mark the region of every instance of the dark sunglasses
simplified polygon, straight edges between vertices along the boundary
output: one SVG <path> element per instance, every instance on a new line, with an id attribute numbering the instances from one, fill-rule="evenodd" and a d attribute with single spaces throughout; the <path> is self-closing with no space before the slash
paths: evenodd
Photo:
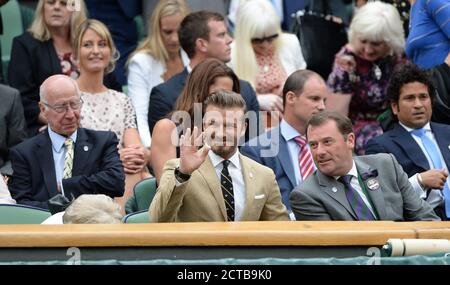
<path id="1" fill-rule="evenodd" d="M 251 41 L 253 44 L 261 44 L 266 41 L 269 43 L 273 42 L 277 37 L 278 39 L 279 34 L 275 34 L 267 37 L 259 38 L 252 38 Z"/>

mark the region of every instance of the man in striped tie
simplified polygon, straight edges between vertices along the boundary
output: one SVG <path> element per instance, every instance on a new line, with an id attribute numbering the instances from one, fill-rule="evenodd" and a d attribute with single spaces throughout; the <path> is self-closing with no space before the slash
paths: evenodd
<path id="1" fill-rule="evenodd" d="M 393 155 L 389 154 L 382 154 L 362 156 L 353 156 L 353 150 L 355 143 L 355 137 L 350 119 L 336 112 L 325 111 L 313 115 L 307 126 L 307 138 L 317 170 L 304 182 L 291 193 L 290 201 L 293 212 L 298 220 L 331 220 L 368 221 L 381 220 L 404 221 L 427 220 L 440 220 L 427 202 L 423 201 L 413 189 L 406 174 Z"/>
<path id="2" fill-rule="evenodd" d="M 196 125 L 192 132 L 189 127 L 180 138 L 180 158 L 166 162 L 160 184 L 149 210 L 150 220 L 154 222 L 171 222 L 224 221 L 230 222 L 241 221 L 262 221 L 289 220 L 286 208 L 282 203 L 279 189 L 272 170 L 240 154 L 237 146 L 245 134 L 246 127 L 245 118 L 245 102 L 241 95 L 230 91 L 216 91 L 205 100 L 205 114 L 203 118 L 204 133 L 200 131 Z"/>
<path id="3" fill-rule="evenodd" d="M 305 134 L 307 122 L 313 115 L 325 109 L 325 104 L 329 93 L 326 85 L 323 79 L 317 73 L 307 70 L 299 70 L 292 73 L 286 80 L 283 90 L 283 94 L 284 114 L 283 119 L 278 126 L 271 129 L 241 147 L 240 151 L 245 155 L 273 170 L 280 188 L 283 202 L 290 212 L 291 219 L 296 219 L 290 210 L 289 197 L 292 190 L 299 185 L 309 176 L 314 172 L 315 168 L 311 154 L 307 144 Z"/>
<path id="4" fill-rule="evenodd" d="M 48 123 L 44 131 L 14 147 L 10 153 L 13 174 L 10 185 L 11 194 L 18 204 L 25 204 L 41 208 L 48 208 L 48 200 L 59 194 L 64 196 L 71 200 L 83 194 L 105 194 L 111 197 L 122 196 L 124 191 L 124 172 L 117 148 L 118 142 L 114 133 L 110 132 L 88 130 L 79 127 L 82 102 L 76 81 L 65 75 L 53 75 L 46 79 L 40 87 L 40 114 Z"/>

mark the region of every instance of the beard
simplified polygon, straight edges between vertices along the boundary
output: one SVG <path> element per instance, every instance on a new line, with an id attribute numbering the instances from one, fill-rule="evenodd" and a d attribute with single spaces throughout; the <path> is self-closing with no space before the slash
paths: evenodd
<path id="1" fill-rule="evenodd" d="M 223 158 L 229 159 L 235 152 L 237 148 L 237 146 L 212 146 L 211 149 L 211 151 L 217 155 Z"/>

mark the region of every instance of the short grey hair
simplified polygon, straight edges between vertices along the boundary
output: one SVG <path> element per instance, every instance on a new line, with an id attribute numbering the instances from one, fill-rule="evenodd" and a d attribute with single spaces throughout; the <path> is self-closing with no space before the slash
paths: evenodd
<path id="1" fill-rule="evenodd" d="M 40 85 L 39 90 L 40 101 L 43 102 L 47 103 L 47 99 L 46 88 L 47 85 L 50 80 L 56 80 L 65 79 L 71 81 L 74 86 L 76 90 L 76 95 L 77 93 L 78 97 L 81 97 L 80 91 L 77 83 L 74 79 L 68 76 L 60 74 L 56 74 L 58 75 L 53 75 L 49 77 Z"/>
<path id="2" fill-rule="evenodd" d="M 71 205 L 66 210 L 63 216 L 63 224 L 118 224 L 122 222 L 121 206 L 108 196 L 101 194 L 83 194 L 73 201 Z"/>
<path id="3" fill-rule="evenodd" d="M 403 53 L 405 43 L 403 25 L 399 14 L 397 10 L 393 5 L 378 1 L 366 3 L 355 15 L 350 25 L 348 34 L 349 42 L 353 44 L 359 37 L 371 41 L 384 41 L 390 49 L 390 53 L 399 55 Z"/>

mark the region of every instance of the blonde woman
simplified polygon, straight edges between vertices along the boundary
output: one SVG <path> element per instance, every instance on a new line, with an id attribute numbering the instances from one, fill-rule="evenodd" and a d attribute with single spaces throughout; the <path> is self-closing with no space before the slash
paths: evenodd
<path id="1" fill-rule="evenodd" d="M 40 112 L 38 104 L 39 100 L 39 87 L 43 81 L 53 74 L 64 74 L 76 79 L 78 76 L 78 68 L 73 56 L 73 49 L 71 44 L 76 27 L 80 25 L 86 18 L 86 12 L 85 5 L 83 0 L 79 0 L 80 8 L 78 11 L 74 11 L 73 7 L 68 7 L 68 1 L 64 0 L 39 0 L 36 9 L 34 19 L 28 31 L 13 40 L 11 52 L 11 59 L 9 64 L 8 79 L 9 84 L 20 91 L 29 133 L 34 136 L 39 129 L 48 124 Z"/>
<path id="2" fill-rule="evenodd" d="M 178 36 L 178 31 L 181 21 L 188 12 L 188 7 L 184 0 L 165 0 L 158 3 L 153 12 L 149 20 L 149 28 L 147 37 L 130 57 L 128 68 L 128 93 L 131 99 L 136 112 L 138 128 L 142 141 L 145 147 L 149 148 L 151 144 L 151 137 L 148 124 L 148 115 L 150 94 L 153 87 L 167 80 L 176 74 L 182 71 L 189 62 L 187 55 L 180 47 Z"/>
<path id="3" fill-rule="evenodd" d="M 148 176 L 146 168 L 149 152 L 142 144 L 137 130 L 135 112 L 130 99 L 125 94 L 107 88 L 103 83 L 104 74 L 112 72 L 119 56 L 112 40 L 111 34 L 104 24 L 96 20 L 86 20 L 78 28 L 74 42 L 75 56 L 79 62 L 81 74 L 77 81 L 83 102 L 83 108 L 81 114 L 81 127 L 97 130 L 107 130 L 112 131 L 116 134 L 119 141 L 120 155 L 126 175 L 125 188 L 125 195 L 117 201 L 122 207 L 131 193 L 132 188 L 136 182 Z"/>
<path id="4" fill-rule="evenodd" d="M 287 77 L 296 70 L 307 68 L 302 54 L 300 44 L 296 36 L 282 32 L 279 18 L 274 8 L 268 1 L 254 0 L 244 2 L 240 5 L 237 11 L 235 25 L 235 40 L 232 44 L 232 58 L 230 64 L 240 79 L 249 81 L 252 84 L 256 91 L 261 110 L 268 111 L 283 111 L 282 94 L 282 88 Z"/>

